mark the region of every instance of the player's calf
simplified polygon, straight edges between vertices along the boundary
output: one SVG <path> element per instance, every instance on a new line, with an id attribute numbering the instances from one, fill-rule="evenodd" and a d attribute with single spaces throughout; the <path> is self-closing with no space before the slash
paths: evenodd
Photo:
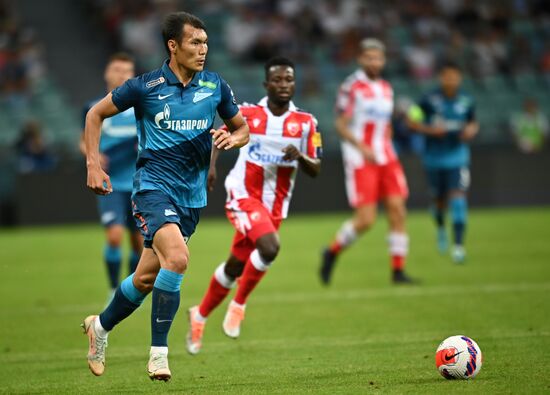
<path id="1" fill-rule="evenodd" d="M 230 266 L 229 271 L 233 272 L 238 271 L 240 276 L 244 263 L 240 262 L 235 257 L 230 257 L 229 261 L 231 264 L 225 262 L 219 265 L 212 276 L 208 289 L 202 300 L 200 305 L 192 307 L 188 310 L 189 327 L 186 339 L 187 350 L 190 354 L 194 355 L 198 353 L 202 347 L 202 339 L 207 318 L 214 309 L 223 301 L 235 284 L 235 279 L 227 274 L 228 266 Z"/>

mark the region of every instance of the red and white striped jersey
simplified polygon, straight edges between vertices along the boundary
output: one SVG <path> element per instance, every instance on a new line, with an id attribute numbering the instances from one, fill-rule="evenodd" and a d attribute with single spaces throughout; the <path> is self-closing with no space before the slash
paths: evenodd
<path id="1" fill-rule="evenodd" d="M 373 150 L 377 164 L 383 165 L 398 159 L 391 142 L 391 120 L 393 109 L 393 89 L 387 81 L 381 79 L 371 80 L 363 70 L 358 70 L 346 78 L 341 86 L 337 97 L 336 108 L 337 112 L 351 117 L 350 129 L 356 139 L 363 142 Z M 348 142 L 342 141 L 342 147 L 344 160 L 357 167 L 364 165 L 364 160 L 360 151 Z"/>
<path id="2" fill-rule="evenodd" d="M 306 112 L 300 111 L 291 101 L 289 109 L 286 113 L 280 116 L 273 115 L 267 106 L 267 98 L 263 98 L 257 105 L 241 105 L 240 109 L 249 126 L 250 132 L 250 140 L 248 144 L 240 149 L 237 161 L 225 180 L 225 186 L 228 193 L 228 201 L 251 197 L 260 200 L 271 213 L 274 218 L 286 218 L 293 188 L 299 161 L 284 161 L 282 149 L 291 144 L 311 158 L 317 158 L 321 156 L 322 143 L 320 134 L 317 130 L 317 122 L 314 116 Z"/>

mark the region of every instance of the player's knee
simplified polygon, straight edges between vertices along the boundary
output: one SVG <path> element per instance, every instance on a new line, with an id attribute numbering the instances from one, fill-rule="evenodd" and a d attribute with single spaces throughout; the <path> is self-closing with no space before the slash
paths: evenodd
<path id="1" fill-rule="evenodd" d="M 107 239 L 107 244 L 112 247 L 117 248 L 121 246 L 123 238 L 124 233 L 123 228 L 122 230 L 120 226 L 112 226 L 107 229 L 106 237 Z"/>
<path id="2" fill-rule="evenodd" d="M 178 273 L 184 273 L 187 269 L 189 260 L 189 256 L 188 252 L 184 249 L 174 248 L 165 254 L 165 268 L 171 271 Z"/>
<path id="3" fill-rule="evenodd" d="M 270 233 L 263 236 L 258 239 L 255 244 L 257 250 L 260 256 L 264 261 L 269 262 L 273 262 L 277 256 L 280 248 L 280 243 L 278 235 L 274 232 L 275 233 Z"/>
<path id="4" fill-rule="evenodd" d="M 375 221 L 375 216 L 367 215 L 363 215 L 361 216 L 360 216 L 354 221 L 355 229 L 357 233 L 362 233 L 366 231 L 371 228 Z"/>
<path id="5" fill-rule="evenodd" d="M 116 233 L 109 233 L 107 236 L 107 243 L 110 247 L 114 248 L 118 248 L 121 246 L 122 242 L 122 235 L 120 235 Z"/>
<path id="6" fill-rule="evenodd" d="M 267 262 L 273 262 L 276 258 L 278 254 L 280 248 L 280 244 L 277 238 L 268 242 L 261 243 L 257 243 L 257 248 L 258 252 L 263 260 Z"/>
<path id="7" fill-rule="evenodd" d="M 244 269 L 245 264 L 243 262 L 235 260 L 228 260 L 225 265 L 224 267 L 224 271 L 227 276 L 233 279 L 239 278 L 241 276 Z"/>

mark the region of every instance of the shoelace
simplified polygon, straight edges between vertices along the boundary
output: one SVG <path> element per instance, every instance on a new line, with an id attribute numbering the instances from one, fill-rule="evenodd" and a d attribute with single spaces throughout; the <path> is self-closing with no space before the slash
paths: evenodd
<path id="1" fill-rule="evenodd" d="M 155 369 L 156 370 L 161 369 L 168 368 L 167 358 L 165 355 L 159 354 L 153 354 L 151 357 L 150 361 L 153 365 Z"/>
<path id="2" fill-rule="evenodd" d="M 96 335 L 95 338 L 95 355 L 92 356 L 93 359 L 99 361 L 103 361 L 105 353 L 105 349 L 108 345 L 108 343 L 107 338 L 103 338 Z"/>

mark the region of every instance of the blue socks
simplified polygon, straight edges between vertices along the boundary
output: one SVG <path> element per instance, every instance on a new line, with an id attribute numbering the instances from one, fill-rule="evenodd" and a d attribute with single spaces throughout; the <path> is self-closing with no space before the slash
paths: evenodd
<path id="1" fill-rule="evenodd" d="M 151 319 L 152 339 L 151 345 L 155 347 L 167 347 L 167 336 L 174 318 L 179 307 L 180 301 L 180 286 L 184 275 L 161 268 L 154 283 Z M 117 289 L 112 300 L 105 310 L 100 315 L 100 321 L 103 328 L 107 331 L 111 331 L 117 324 L 135 311 L 141 304 L 146 296 L 137 289 L 133 283 L 134 274 L 130 274 L 121 284 Z"/>
<path id="2" fill-rule="evenodd" d="M 111 289 L 114 289 L 118 287 L 119 281 L 121 263 L 122 255 L 120 247 L 114 247 L 107 244 L 104 249 L 104 259 L 106 264 L 108 276 Z"/>
<path id="3" fill-rule="evenodd" d="M 161 268 L 155 281 L 153 291 L 151 319 L 152 341 L 151 346 L 156 347 L 167 347 L 167 336 L 176 313 L 179 307 L 180 299 L 180 286 L 183 278 L 183 274 L 178 273 Z"/>
<path id="4" fill-rule="evenodd" d="M 112 300 L 105 310 L 100 315 L 100 322 L 104 329 L 108 331 L 112 330 L 114 326 L 127 317 L 140 306 L 146 296 L 146 294 L 141 293 L 133 284 L 133 280 L 134 274 L 132 274 L 126 278 L 116 290 L 115 294 Z"/>
<path id="5" fill-rule="evenodd" d="M 453 197 L 450 201 L 450 206 L 451 214 L 453 222 L 454 238 L 455 245 L 463 245 L 464 239 L 464 235 L 466 226 L 467 218 L 467 203 L 465 197 L 461 196 L 459 197 Z"/>
<path id="6" fill-rule="evenodd" d="M 444 227 L 444 225 L 445 209 L 441 209 L 435 206 L 433 207 L 432 208 L 432 214 L 436 223 L 439 229 Z"/>

